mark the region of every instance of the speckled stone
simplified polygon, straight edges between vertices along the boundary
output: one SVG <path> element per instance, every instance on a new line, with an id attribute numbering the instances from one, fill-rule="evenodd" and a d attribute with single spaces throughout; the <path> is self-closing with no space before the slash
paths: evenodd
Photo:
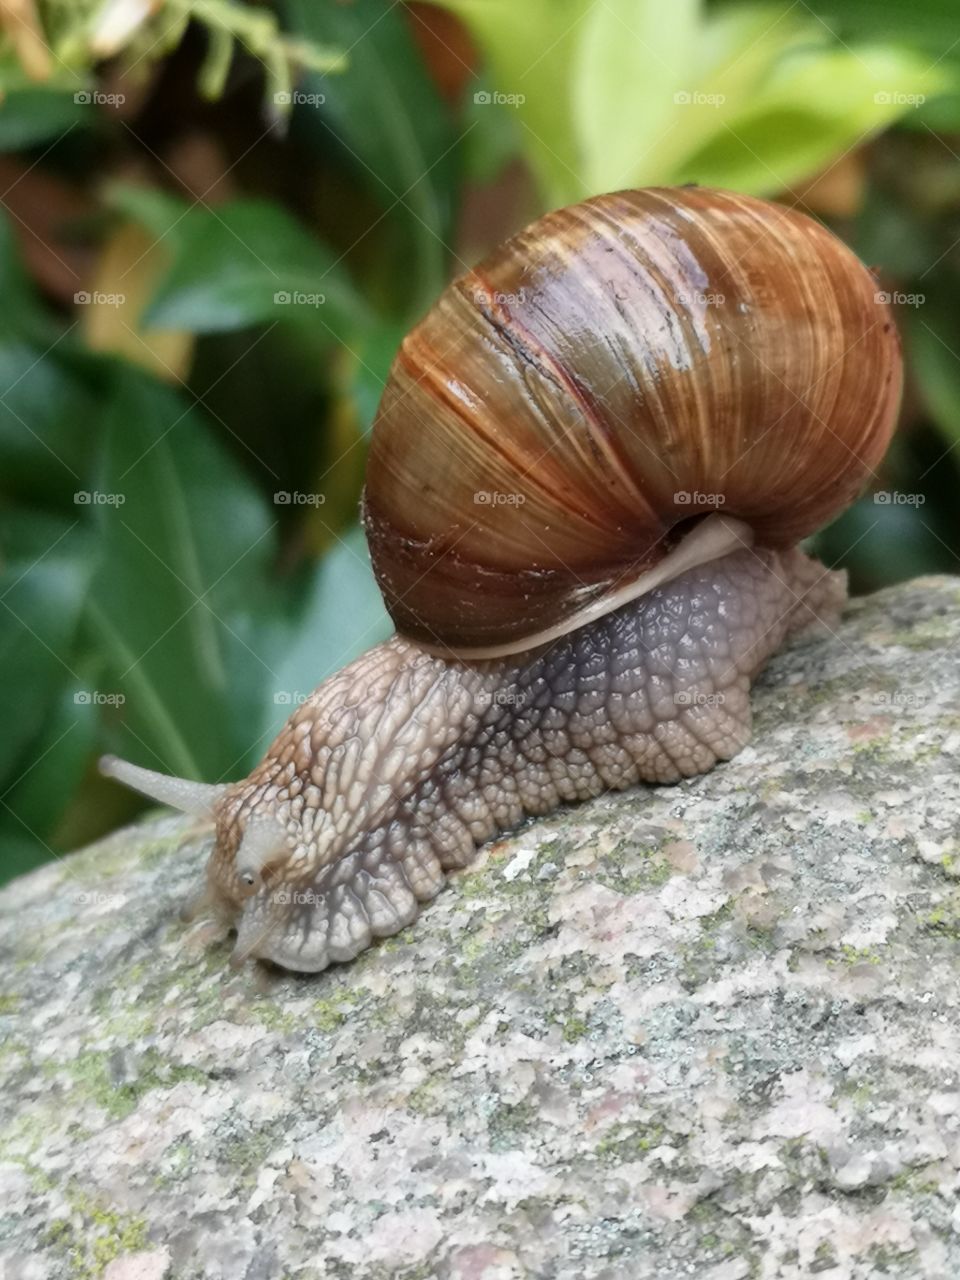
<path id="1" fill-rule="evenodd" d="M 226 966 L 229 945 L 210 924 L 180 925 L 176 913 L 204 862 L 206 834 L 181 817 L 157 817 L 18 881 L 0 893 L 0 1276 L 5 1280 L 389 1280 L 718 1280 L 960 1276 L 960 1260 L 960 580 L 926 579 L 854 603 L 834 636 L 798 643 L 773 663 L 755 691 L 755 742 L 704 779 L 607 796 L 533 825 L 484 851 L 402 935 L 314 978 Z"/>

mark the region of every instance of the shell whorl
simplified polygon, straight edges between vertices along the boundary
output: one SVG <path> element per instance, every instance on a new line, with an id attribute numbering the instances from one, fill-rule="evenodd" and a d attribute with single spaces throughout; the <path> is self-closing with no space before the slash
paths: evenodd
<path id="1" fill-rule="evenodd" d="M 407 636 L 460 651 L 515 647 L 622 596 L 624 586 L 656 566 L 680 540 L 693 518 L 715 510 L 744 523 L 762 546 L 790 546 L 821 527 L 852 502 L 882 457 L 893 429 L 901 388 L 899 340 L 871 273 L 824 227 L 796 211 L 742 195 L 699 188 L 620 191 L 543 216 L 450 286 L 399 348 L 374 426 L 363 509 L 375 572 L 397 628 Z"/>

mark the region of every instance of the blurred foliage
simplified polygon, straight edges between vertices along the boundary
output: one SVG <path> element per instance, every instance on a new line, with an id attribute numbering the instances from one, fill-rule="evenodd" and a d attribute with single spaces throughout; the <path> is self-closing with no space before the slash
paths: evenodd
<path id="1" fill-rule="evenodd" d="M 263 66 L 265 86 L 270 94 L 290 93 L 296 72 L 305 69 L 323 72 L 338 70 L 345 64 L 342 54 L 280 31 L 275 14 L 265 7 L 244 4 L 238 0 L 8 0 L 0 8 L 4 39 L 0 55 L 0 73 L 6 94 L 41 82 L 75 91 L 82 78 L 93 82 L 95 68 L 105 59 L 116 58 L 120 68 L 132 72 L 161 58 L 177 47 L 192 21 L 203 29 L 206 36 L 206 54 L 198 73 L 198 84 L 204 95 L 215 98 L 223 92 L 237 46 L 256 57 Z"/>
<path id="2" fill-rule="evenodd" d="M 738 5 L 707 9 L 697 0 L 673 0 L 668 6 L 637 0 L 527 0 L 435 0 L 464 20 L 483 50 L 489 71 L 504 93 L 515 97 L 523 151 L 549 204 L 560 205 L 600 191 L 656 183 L 693 181 L 775 194 L 903 113 L 900 95 L 932 94 L 950 85 L 950 73 L 907 45 L 878 40 L 876 30 L 845 45 L 805 6 Z M 541 50 L 531 64 L 531 50 Z"/>
<path id="3" fill-rule="evenodd" d="M 355 521 L 367 433 L 398 340 L 450 277 L 541 210 L 597 191 L 636 184 L 700 181 L 773 196 L 827 219 L 875 269 L 897 304 L 911 369 L 901 432 L 877 487 L 817 540 L 862 591 L 923 571 L 955 571 L 960 544 L 954 507 L 960 437 L 960 61 L 952 0 L 812 0 L 807 5 L 591 0 L 278 0 L 272 7 L 233 0 L 25 0 L 0 4 L 0 279 L 5 305 L 0 316 L 0 843 L 8 875 L 94 836 L 137 810 L 137 801 L 96 777 L 92 762 L 104 749 L 170 772 L 212 780 L 239 776 L 253 764 L 297 698 L 389 630 Z"/>

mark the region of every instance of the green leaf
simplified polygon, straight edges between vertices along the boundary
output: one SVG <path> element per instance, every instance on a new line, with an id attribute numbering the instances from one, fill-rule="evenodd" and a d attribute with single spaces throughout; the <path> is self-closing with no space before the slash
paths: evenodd
<path id="1" fill-rule="evenodd" d="M 838 46 L 828 26 L 812 17 L 806 6 L 736 5 L 707 8 L 696 0 L 679 0 L 667 7 L 652 0 L 606 0 L 601 4 L 543 0 L 433 0 L 462 17 L 483 49 L 494 86 L 500 93 L 527 95 L 516 111 L 525 150 L 548 205 L 623 186 L 694 181 L 758 192 L 776 192 L 813 173 L 884 126 L 916 109 L 914 104 L 958 85 L 958 69 L 945 60 L 942 66 L 906 46 L 879 41 L 876 22 L 852 46 Z"/>
<path id="2" fill-rule="evenodd" d="M 615 189 L 631 183 L 643 168 L 648 151 L 668 143 L 678 119 L 678 108 L 690 94 L 689 52 L 698 39 L 700 0 L 674 0 L 668 5 L 641 0 L 607 0 L 592 7 L 582 21 L 572 68 L 572 94 L 575 127 L 582 161 L 578 168 L 587 192 Z"/>
<path id="3" fill-rule="evenodd" d="M 374 579 L 362 531 L 357 526 L 337 541 L 303 585 L 303 597 L 288 633 L 283 637 L 284 651 L 276 662 L 276 678 L 264 727 L 274 733 L 299 701 L 307 696 L 318 684 L 367 649 L 387 638 L 393 629 Z"/>
<path id="4" fill-rule="evenodd" d="M 116 747 L 146 764 L 185 776 L 216 780 L 249 756 L 253 714 L 273 673 L 249 638 L 255 631 L 253 617 L 268 619 L 276 603 L 270 587 L 273 517 L 246 477 L 213 440 L 201 415 L 168 390 L 130 370 L 106 410 L 108 432 L 105 464 L 99 486 L 103 499 L 95 508 L 102 562 L 90 593 L 87 618 L 108 663 L 103 689 L 124 695 L 125 742 Z"/>
<path id="5" fill-rule="evenodd" d="M 754 192 L 776 192 L 817 171 L 839 153 L 856 145 L 909 109 L 907 102 L 913 95 L 936 92 L 945 80 L 945 73 L 909 50 L 879 45 L 847 49 L 826 48 L 797 51 L 780 63 L 764 85 L 755 92 L 749 105 L 731 119 L 721 115 L 717 135 L 679 167 L 674 179 L 729 186 Z"/>
<path id="6" fill-rule="evenodd" d="M 28 499 L 46 505 L 71 503 L 78 492 L 89 489 L 91 466 L 102 431 L 102 396 L 109 365 L 70 351 L 67 345 L 55 348 L 5 333 L 0 323 L 0 493 L 22 500 Z"/>
<path id="7" fill-rule="evenodd" d="M 582 172 L 571 98 L 571 85 L 585 18 L 595 6 L 586 0 L 450 0 L 431 0 L 462 18 L 485 55 L 490 81 L 483 89 L 489 99 L 484 105 L 488 111 L 516 112 L 525 151 L 536 176 L 546 205 L 558 206 L 585 195 L 587 186 Z M 507 96 L 507 101 L 499 103 L 493 99 L 493 89 Z M 626 127 L 624 120 L 617 124 L 618 132 Z"/>
<path id="8" fill-rule="evenodd" d="M 59 692 L 37 738 L 31 742 L 21 762 L 22 768 L 15 783 L 9 786 L 2 798 L 4 819 L 15 818 L 22 833 L 31 832 L 42 854 L 37 860 L 42 862 L 49 856 L 46 846 L 81 782 L 95 747 L 101 705 L 98 701 L 98 691 L 86 682 L 71 679 Z"/>
<path id="9" fill-rule="evenodd" d="M 39 303 L 35 287 L 23 264 L 18 238 L 11 219 L 0 212 L 0 286 L 3 292 L 4 306 L 0 311 L 0 333 L 27 333 L 37 340 L 44 338 L 52 342 L 62 331 L 54 324 Z"/>
<path id="10" fill-rule="evenodd" d="M 846 568 L 850 575 L 850 595 L 861 595 L 924 573 L 938 572 L 955 573 L 956 559 L 946 542 L 934 529 L 931 522 L 935 515 L 927 506 L 902 503 L 877 503 L 867 494 L 815 537 L 813 544 L 814 554 L 830 566 Z M 912 483 L 903 487 L 905 491 L 914 492 Z"/>
<path id="11" fill-rule="evenodd" d="M 134 221 L 138 222 L 154 235 L 157 240 L 169 240 L 170 250 L 182 247 L 182 238 L 186 230 L 182 223 L 192 206 L 188 201 L 157 188 L 116 180 L 105 187 L 104 198 L 108 207 Z"/>
<path id="12" fill-rule="evenodd" d="M 886 40 L 929 51 L 932 59 L 940 59 L 950 52 L 957 37 L 957 12 L 955 0 L 912 0 L 906 5 L 903 0 L 805 0 L 804 7 L 817 18 L 836 41 L 849 43 L 874 40 L 880 35 Z"/>
<path id="13" fill-rule="evenodd" d="M 395 324 L 384 323 L 370 328 L 351 348 L 347 355 L 346 393 L 351 398 L 358 422 L 365 433 L 370 431 L 386 383 L 391 365 L 404 335 L 403 328 Z"/>
<path id="14" fill-rule="evenodd" d="M 508 163 L 521 153 L 524 145 L 517 110 L 490 110 L 491 104 L 482 100 L 486 80 L 474 79 L 469 83 L 463 108 L 463 117 L 466 129 L 463 146 L 465 178 L 478 185 L 494 182 Z"/>
<path id="15" fill-rule="evenodd" d="M 823 43 L 824 32 L 801 11 L 774 6 L 739 5 L 729 10 L 711 11 L 704 18 L 682 62 L 687 71 L 686 81 L 677 100 L 677 110 L 658 140 L 652 139 L 631 174 L 636 184 L 670 181 L 686 160 L 741 113 L 750 109 L 758 91 L 780 63 L 796 50 Z"/>
<path id="16" fill-rule="evenodd" d="M 402 287 L 409 311 L 414 312 L 430 302 L 446 280 L 459 178 L 461 136 L 425 67 L 403 11 L 393 0 L 356 0 L 348 4 L 318 4 L 313 0 L 285 0 L 286 26 L 314 41 L 344 49 L 348 58 L 347 70 L 332 76 L 306 76 L 302 88 L 305 96 L 320 95 L 318 106 L 305 101 L 295 108 L 294 131 L 328 157 L 332 143 L 339 143 L 344 157 L 385 212 L 387 223 L 401 230 L 393 266 L 403 263 Z M 377 234 L 382 242 L 385 228 Z"/>
<path id="17" fill-rule="evenodd" d="M 11 787 L 25 767 L 22 757 L 27 745 L 39 734 L 49 709 L 63 687 L 80 680 L 73 648 L 92 565 L 79 520 L 66 520 L 10 509 L 0 520 L 0 669 L 4 674 L 0 686 L 0 791 Z"/>
<path id="18" fill-rule="evenodd" d="M 940 256 L 941 248 L 937 245 L 935 224 L 893 197 L 877 184 L 867 186 L 857 219 L 852 246 L 864 263 L 883 268 L 884 272 L 901 280 L 916 278 Z"/>
<path id="19" fill-rule="evenodd" d="M 954 133 L 960 130 L 960 90 L 937 95 L 917 104 L 916 109 L 904 114 L 898 122 L 901 128 L 912 129 L 921 132 L 929 131 L 945 133 Z M 960 83 L 960 68 L 956 68 L 955 79 Z"/>
<path id="20" fill-rule="evenodd" d="M 174 256 L 143 319 L 149 327 L 207 333 L 284 320 L 309 323 L 330 333 L 331 340 L 368 322 L 369 311 L 332 251 L 311 237 L 290 215 L 272 203 L 255 200 L 238 200 L 214 209 L 194 204 L 172 228 L 170 241 Z"/>
<path id="21" fill-rule="evenodd" d="M 28 832 L 13 814 L 7 814 L 0 804 L 0 847 L 4 853 L 0 864 L 0 885 L 42 865 L 58 854 Z"/>
<path id="22" fill-rule="evenodd" d="M 954 301 L 951 296 L 948 300 L 936 298 L 914 310 L 905 327 L 908 354 L 922 398 L 932 419 L 946 442 L 953 447 L 960 444 L 960 330 Z M 953 455 L 954 465 L 960 465 L 960 455 L 955 451 Z"/>
<path id="23" fill-rule="evenodd" d="M 113 370 L 112 363 L 78 349 L 69 327 L 63 328 L 42 310 L 21 263 L 17 243 L 7 219 L 0 216 L 0 290 L 5 302 L 0 314 L 0 496 L 20 502 L 30 500 L 47 507 L 72 503 L 75 492 L 89 487 L 90 472 L 99 436 L 103 389 Z"/>
<path id="24" fill-rule="evenodd" d="M 23 88 L 7 92 L 0 107 L 0 151 L 7 152 L 17 151 L 64 136 L 79 126 L 86 126 L 92 122 L 91 108 L 76 103 L 73 91 L 55 90 L 44 88 Z"/>

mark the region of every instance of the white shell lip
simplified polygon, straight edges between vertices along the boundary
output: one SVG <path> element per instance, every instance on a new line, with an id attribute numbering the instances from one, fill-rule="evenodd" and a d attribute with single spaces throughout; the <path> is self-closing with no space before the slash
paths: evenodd
<path id="1" fill-rule="evenodd" d="M 566 635 L 612 612 L 693 568 L 739 550 L 752 547 L 755 539 L 751 527 L 742 521 L 725 515 L 711 514 L 694 526 L 657 566 L 606 594 L 595 599 L 560 622 L 535 633 L 502 644 L 472 648 L 462 648 L 417 642 L 424 649 L 439 656 L 475 661 L 505 657 L 528 651 Z"/>

